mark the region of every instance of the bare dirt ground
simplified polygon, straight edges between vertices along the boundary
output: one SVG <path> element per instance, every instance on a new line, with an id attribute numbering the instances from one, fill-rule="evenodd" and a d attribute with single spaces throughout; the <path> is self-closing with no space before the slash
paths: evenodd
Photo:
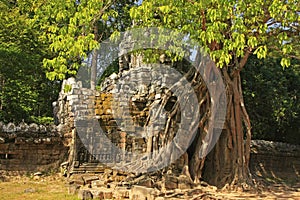
<path id="1" fill-rule="evenodd" d="M 297 177 L 287 177 L 284 179 L 279 180 L 272 178 L 259 177 L 258 175 L 254 175 L 257 182 L 257 187 L 256 191 L 234 191 L 220 190 L 211 186 L 204 186 L 191 190 L 188 197 L 184 194 L 166 193 L 165 198 L 160 199 L 195 199 L 193 200 L 202 199 L 247 199 L 283 199 L 281 200 L 291 199 L 300 200 L 300 183 Z M 2 174 L 0 177 L 0 199 L 5 200 L 78 200 L 77 195 L 68 195 L 67 181 L 66 178 L 59 176 L 59 174 L 54 174 L 46 176 L 44 175 L 40 177 L 26 176 L 6 176 Z"/>

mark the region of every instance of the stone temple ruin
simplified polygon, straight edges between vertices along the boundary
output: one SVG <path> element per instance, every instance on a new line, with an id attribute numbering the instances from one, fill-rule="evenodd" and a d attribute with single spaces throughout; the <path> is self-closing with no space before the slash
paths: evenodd
<path id="1" fill-rule="evenodd" d="M 153 124 L 151 120 L 160 108 L 160 103 L 165 95 L 171 95 L 170 100 L 164 104 L 163 109 L 170 111 L 176 104 L 176 95 L 168 91 L 166 86 L 170 85 L 177 75 L 168 72 L 168 77 L 156 76 L 150 73 L 164 73 L 159 71 L 150 72 L 151 66 L 160 69 L 159 65 L 152 66 L 144 65 L 138 69 L 132 68 L 123 70 L 118 74 L 113 74 L 102 83 L 100 90 L 95 91 L 82 87 L 82 82 L 77 81 L 73 78 L 64 81 L 61 92 L 54 108 L 56 125 L 42 125 L 21 123 L 16 125 L 12 123 L 4 124 L 0 122 L 0 170 L 22 173 L 53 170 L 61 167 L 70 178 L 70 193 L 79 192 L 81 198 L 86 199 L 94 197 L 102 199 L 152 199 L 159 196 L 160 192 L 153 188 L 158 188 L 162 191 L 179 189 L 183 191 L 194 187 L 186 177 L 180 175 L 184 162 L 183 156 L 173 160 L 173 164 L 169 165 L 164 177 L 157 180 L 153 177 L 142 175 L 140 179 L 130 182 L 130 177 L 146 170 L 151 171 L 150 167 L 153 163 L 144 162 L 148 157 L 138 157 L 144 153 L 155 152 L 165 145 L 168 138 L 174 138 L 179 127 L 180 113 L 170 120 L 162 115 Z M 295 174 L 299 177 L 300 165 L 300 146 L 262 141 L 252 141 L 251 168 L 255 174 L 257 171 L 264 175 L 269 172 L 284 171 Z M 68 92 L 64 90 L 64 85 L 71 85 L 72 89 Z M 160 159 L 156 159 L 154 164 L 160 163 Z M 150 155 L 159 158 L 156 153 Z M 119 192 L 114 194 L 117 187 Z M 112 169 L 116 165 L 118 170 Z M 171 175 L 168 170 L 172 171 Z"/>
<path id="2" fill-rule="evenodd" d="M 178 116 L 173 119 L 168 119 L 163 115 L 152 124 L 153 116 L 158 113 L 159 106 L 162 99 L 168 90 L 164 86 L 172 84 L 176 81 L 176 74 L 169 73 L 167 77 L 161 77 L 154 74 L 151 77 L 151 66 L 144 66 L 135 70 L 134 68 L 129 71 L 125 71 L 120 75 L 118 80 L 118 75 L 114 74 L 103 83 L 100 91 L 94 92 L 86 88 L 82 88 L 80 82 L 70 79 L 64 83 L 72 86 L 72 90 L 67 94 L 61 93 L 58 103 L 58 121 L 62 127 L 68 122 L 68 127 L 73 127 L 73 141 L 70 146 L 71 152 L 69 155 L 69 173 L 96 172 L 102 172 L 104 165 L 114 166 L 119 164 L 123 166 L 122 170 L 140 172 L 140 168 L 149 169 L 154 164 L 140 160 L 138 155 L 152 152 L 164 146 L 169 136 L 174 138 L 180 119 L 180 113 L 176 113 Z M 176 99 L 175 94 L 165 105 L 163 109 L 170 110 L 175 105 Z M 129 165 L 135 158 L 136 160 L 135 166 Z M 158 73 L 167 74 L 160 71 L 152 71 L 152 73 Z M 156 66 L 160 70 L 164 70 L 160 66 Z M 183 161 L 179 159 L 177 165 Z M 119 81 L 123 81 L 123 84 L 118 84 Z M 151 135 L 150 139 L 144 139 Z M 155 160 L 156 165 L 159 161 Z M 155 156 L 154 153 L 149 156 Z M 146 164 L 150 165 L 145 168 Z"/>

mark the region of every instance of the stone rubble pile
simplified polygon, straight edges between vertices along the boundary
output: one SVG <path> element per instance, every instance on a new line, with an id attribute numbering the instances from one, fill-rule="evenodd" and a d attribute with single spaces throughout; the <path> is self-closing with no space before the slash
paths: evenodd
<path id="1" fill-rule="evenodd" d="M 120 200 L 124 199 L 141 200 L 152 200 L 175 199 L 192 199 L 194 195 L 205 194 L 204 190 L 214 192 L 218 189 L 214 186 L 210 186 L 204 182 L 196 186 L 188 177 L 181 175 L 177 177 L 170 174 L 165 174 L 162 178 L 158 179 L 157 176 L 146 175 L 142 175 L 138 178 L 132 179 L 131 175 L 119 173 L 117 171 L 106 169 L 104 173 L 91 175 L 84 174 L 78 175 L 73 175 L 69 181 L 69 194 L 78 194 L 78 198 L 83 200 L 92 199 L 113 199 Z M 134 183 L 130 180 L 135 180 Z"/>

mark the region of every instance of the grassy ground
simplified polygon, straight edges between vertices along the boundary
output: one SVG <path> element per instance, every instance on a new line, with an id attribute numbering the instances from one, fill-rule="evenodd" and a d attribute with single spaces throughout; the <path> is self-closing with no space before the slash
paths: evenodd
<path id="1" fill-rule="evenodd" d="M 0 199 L 3 200 L 78 200 L 77 196 L 73 195 L 69 195 L 64 179 L 57 176 L 48 176 L 50 177 L 45 177 L 38 180 L 33 179 L 28 177 L 23 177 L 13 178 L 13 180 L 5 181 L 0 182 Z"/>

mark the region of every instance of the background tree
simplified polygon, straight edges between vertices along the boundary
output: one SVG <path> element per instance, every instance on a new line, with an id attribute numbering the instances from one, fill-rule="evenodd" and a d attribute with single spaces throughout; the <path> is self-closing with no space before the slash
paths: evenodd
<path id="1" fill-rule="evenodd" d="M 223 1 L 219 0 L 207 1 L 195 1 L 165 0 L 161 1 L 149 0 L 144 0 L 142 4 L 131 9 L 130 13 L 132 18 L 137 22 L 137 26 L 146 27 L 158 27 L 176 29 L 183 33 L 189 34 L 190 38 L 198 41 L 205 49 L 216 63 L 223 76 L 226 85 L 227 107 L 228 111 L 223 132 L 216 146 L 207 158 L 199 159 L 199 147 L 203 143 L 202 136 L 198 137 L 193 149 L 190 149 L 188 166 L 190 175 L 195 182 L 202 178 L 215 185 L 223 186 L 227 183 L 233 186 L 242 186 L 251 184 L 251 177 L 248 166 L 250 153 L 251 127 L 250 120 L 244 104 L 242 89 L 241 85 L 242 83 L 240 73 L 245 66 L 250 55 L 253 54 L 260 58 L 264 58 L 271 52 L 275 55 L 281 55 L 282 58 L 280 62 L 282 66 L 289 66 L 291 57 L 297 58 L 299 55 L 299 23 L 300 19 L 298 10 L 299 4 L 298 0 L 284 1 L 277 0 L 271 1 Z M 200 124 L 201 135 L 205 135 L 207 128 L 204 123 Z"/>
<path id="2" fill-rule="evenodd" d="M 41 66 L 42 57 L 46 55 L 45 47 L 38 42 L 37 38 L 38 30 L 33 28 L 30 24 L 29 19 L 31 3 L 24 1 L 0 1 L 0 36 L 0 121 L 8 122 L 19 122 L 23 120 L 27 122 L 52 122 L 52 101 L 56 100 L 58 94 L 59 82 L 51 82 L 46 78 L 45 73 Z"/>
<path id="3" fill-rule="evenodd" d="M 284 142 L 295 143 L 300 143 L 300 133 L 298 129 L 300 121 L 300 105 L 299 101 L 300 87 L 300 75 L 299 60 L 291 59 L 291 67 L 287 68 L 282 68 L 280 65 L 280 59 L 272 57 L 262 60 L 257 59 L 252 55 L 241 73 L 243 81 L 242 85 L 244 89 L 243 91 L 245 103 L 249 108 L 249 115 L 251 119 L 253 136 L 253 139 L 261 139 Z"/>
<path id="4" fill-rule="evenodd" d="M 48 70 L 47 77 L 51 80 L 57 79 L 61 80 L 67 77 L 75 75 L 83 59 L 87 59 L 88 54 L 100 44 L 104 40 L 108 38 L 113 31 L 117 30 L 122 31 L 130 24 L 128 11 L 135 1 L 131 0 L 114 1 L 112 0 L 91 0 L 71 1 L 51 0 L 49 1 L 39 1 L 33 9 L 35 15 L 33 23 L 43 31 L 39 39 L 49 46 L 49 50 L 52 52 L 50 56 L 43 61 L 43 66 Z M 94 65 L 97 65 L 96 60 L 94 60 Z"/>

